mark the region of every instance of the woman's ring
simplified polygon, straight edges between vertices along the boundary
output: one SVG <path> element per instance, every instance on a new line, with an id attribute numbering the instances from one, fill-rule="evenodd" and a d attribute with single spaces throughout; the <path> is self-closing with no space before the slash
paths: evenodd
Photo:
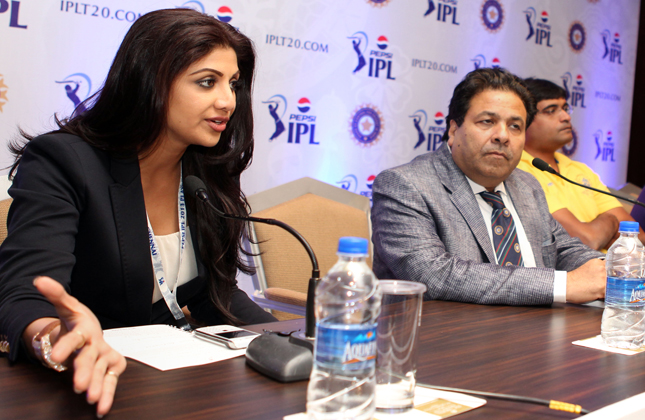
<path id="1" fill-rule="evenodd" d="M 119 375 L 117 373 L 111 370 L 108 370 L 106 374 L 107 375 L 113 375 L 118 381 Z"/>

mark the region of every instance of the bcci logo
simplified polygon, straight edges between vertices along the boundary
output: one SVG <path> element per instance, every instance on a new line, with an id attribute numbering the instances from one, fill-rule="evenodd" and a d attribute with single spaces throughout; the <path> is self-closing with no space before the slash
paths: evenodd
<path id="1" fill-rule="evenodd" d="M 417 133 L 417 140 L 414 148 L 415 150 L 423 145 L 427 141 L 427 151 L 434 151 L 441 145 L 443 133 L 445 132 L 445 118 L 443 112 L 438 112 L 434 115 L 434 119 L 428 125 L 428 118 L 427 113 L 421 109 L 415 112 L 414 114 L 409 116 L 412 120 L 415 129 Z M 428 126 L 426 131 L 426 125 Z"/>
<path id="2" fill-rule="evenodd" d="M 481 54 L 479 54 L 472 59 L 471 60 L 474 65 L 474 69 L 476 70 L 480 68 L 484 68 L 487 66 L 487 62 L 485 56 Z M 500 62 L 499 58 L 494 57 L 491 63 L 491 67 L 494 68 L 499 68 L 500 66 Z"/>
<path id="3" fill-rule="evenodd" d="M 0 73 L 0 112 L 3 112 L 3 107 L 8 101 L 7 95 L 8 89 L 8 87 L 4 82 L 3 76 Z"/>
<path id="4" fill-rule="evenodd" d="M 585 45 L 586 39 L 586 34 L 583 24 L 575 20 L 570 27 L 569 32 L 569 43 L 571 48 L 574 52 L 578 53 L 582 51 Z"/>
<path id="5" fill-rule="evenodd" d="M 391 1 L 389 0 L 367 0 L 367 3 L 373 6 L 374 7 L 380 8 L 386 6 Z"/>
<path id="6" fill-rule="evenodd" d="M 380 140 L 384 129 L 383 119 L 380 111 L 374 105 L 368 104 L 363 104 L 355 109 L 350 118 L 349 123 L 349 130 L 351 135 L 358 144 L 365 147 L 373 145 Z"/>
<path id="7" fill-rule="evenodd" d="M 501 28 L 503 24 L 504 20 L 504 11 L 501 2 L 497 0 L 484 0 L 481 9 L 480 14 L 483 24 L 487 31 L 494 33 L 498 32 Z"/>
<path id="8" fill-rule="evenodd" d="M 57 84 L 63 84 L 67 98 L 73 103 L 74 109 L 74 114 L 80 114 L 86 111 L 83 102 L 90 96 L 92 88 L 91 80 L 85 73 L 75 73 L 66 77 L 60 81 L 56 81 Z"/>
<path id="9" fill-rule="evenodd" d="M 565 156 L 570 157 L 576 153 L 578 145 L 578 135 L 575 129 L 572 126 L 572 141 L 565 145 L 560 149 Z"/>

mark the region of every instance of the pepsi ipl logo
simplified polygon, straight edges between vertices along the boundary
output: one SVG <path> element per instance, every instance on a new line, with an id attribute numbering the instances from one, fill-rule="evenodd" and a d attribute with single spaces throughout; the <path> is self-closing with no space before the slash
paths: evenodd
<path id="1" fill-rule="evenodd" d="M 601 34 L 603 40 L 604 48 L 604 53 L 601 59 L 608 59 L 612 63 L 616 63 L 622 65 L 621 57 L 621 53 L 620 36 L 618 32 L 614 33 L 612 38 L 610 30 L 604 30 Z"/>
<path id="2" fill-rule="evenodd" d="M 27 29 L 27 25 L 21 25 L 19 22 L 19 17 L 20 1 L 11 1 L 11 3 L 7 0 L 0 0 L 0 14 L 5 13 L 10 10 L 9 28 L 10 27 L 23 29 Z"/>
<path id="3" fill-rule="evenodd" d="M 597 149 L 597 153 L 593 160 L 598 160 L 600 157 L 602 162 L 615 162 L 614 155 L 615 149 L 615 145 L 612 141 L 612 132 L 608 131 L 603 139 L 603 130 L 597 130 L 594 134 L 594 139 Z"/>
<path id="4" fill-rule="evenodd" d="M 542 11 L 538 20 L 536 11 L 532 6 L 523 11 L 525 15 L 529 31 L 525 41 L 529 41 L 533 36 L 535 44 L 540 45 L 544 45 L 549 48 L 553 47 L 550 43 L 551 27 L 548 23 L 549 21 L 549 16 L 546 10 Z"/>
<path id="5" fill-rule="evenodd" d="M 454 25 L 459 25 L 459 22 L 457 22 L 457 0 L 437 0 L 437 4 L 435 7 L 435 2 L 432 0 L 428 0 L 428 10 L 424 13 L 424 17 L 431 15 L 437 9 L 436 20 L 445 23 L 447 20 Z"/>
<path id="6" fill-rule="evenodd" d="M 427 151 L 433 151 L 438 149 L 442 142 L 443 133 L 445 132 L 445 117 L 443 113 L 439 111 L 434 115 L 434 119 L 429 123 L 427 114 L 424 110 L 420 109 L 409 116 L 412 120 L 415 129 L 417 133 L 417 139 L 413 149 L 417 149 L 426 143 Z"/>
<path id="7" fill-rule="evenodd" d="M 586 108 L 584 101 L 585 99 L 585 88 L 583 85 L 583 79 L 582 75 L 578 74 L 574 83 L 572 76 L 570 72 L 566 72 L 561 78 L 563 82 L 563 86 L 568 95 L 570 106 L 575 107 Z"/>
<path id="8" fill-rule="evenodd" d="M 370 50 L 369 55 L 368 77 L 372 77 L 377 78 L 385 76 L 386 80 L 396 80 L 392 75 L 392 62 L 393 54 L 385 51 L 389 45 L 389 40 L 384 35 L 378 37 L 376 44 L 378 50 Z M 358 62 L 353 72 L 354 74 L 362 70 L 367 64 L 364 54 L 367 50 L 369 41 L 367 34 L 359 30 L 347 38 L 352 41 L 353 48 L 357 56 Z"/>

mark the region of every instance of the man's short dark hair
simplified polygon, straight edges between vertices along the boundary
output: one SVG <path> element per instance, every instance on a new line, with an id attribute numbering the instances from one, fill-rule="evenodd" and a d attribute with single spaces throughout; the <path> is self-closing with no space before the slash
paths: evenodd
<path id="1" fill-rule="evenodd" d="M 524 80 L 525 85 L 533 96 L 536 104 L 543 100 L 564 99 L 568 99 L 567 91 L 562 87 L 548 80 L 532 78 L 528 78 Z"/>
<path id="2" fill-rule="evenodd" d="M 443 135 L 442 140 L 447 141 L 449 136 L 450 121 L 454 120 L 457 126 L 461 126 L 469 109 L 472 98 L 478 94 L 485 90 L 497 90 L 513 92 L 520 98 L 523 103 L 527 113 L 526 128 L 530 125 L 536 113 L 536 108 L 534 99 L 521 78 L 514 75 L 505 69 L 501 68 L 482 68 L 469 72 L 465 77 L 455 88 L 449 106 L 446 122 L 447 128 Z"/>

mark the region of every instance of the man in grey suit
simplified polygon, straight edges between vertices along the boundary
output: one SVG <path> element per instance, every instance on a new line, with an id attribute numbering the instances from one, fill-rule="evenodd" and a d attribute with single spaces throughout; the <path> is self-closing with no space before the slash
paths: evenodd
<path id="1" fill-rule="evenodd" d="M 455 89 L 450 103 L 444 144 L 437 150 L 418 157 L 408 164 L 381 172 L 374 182 L 372 218 L 374 251 L 374 271 L 377 277 L 412 280 L 426 284 L 428 288 L 424 298 L 492 304 L 535 305 L 563 302 L 581 303 L 604 297 L 606 276 L 601 254 L 585 246 L 576 238 L 572 238 L 550 214 L 542 188 L 533 176 L 516 169 L 525 142 L 525 133 L 535 114 L 535 105 L 522 80 L 503 69 L 483 68 L 469 73 Z M 491 208 L 491 192 L 498 201 L 497 207 Z M 499 227 L 500 220 L 507 224 Z"/>

